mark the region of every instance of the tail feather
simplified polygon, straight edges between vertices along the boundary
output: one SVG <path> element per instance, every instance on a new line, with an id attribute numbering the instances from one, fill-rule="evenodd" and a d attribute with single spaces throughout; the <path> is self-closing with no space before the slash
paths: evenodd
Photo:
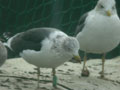
<path id="1" fill-rule="evenodd" d="M 5 46 L 7 50 L 8 55 L 8 59 L 12 58 L 16 58 L 20 57 L 18 53 L 16 53 L 8 47 L 6 46 Z"/>

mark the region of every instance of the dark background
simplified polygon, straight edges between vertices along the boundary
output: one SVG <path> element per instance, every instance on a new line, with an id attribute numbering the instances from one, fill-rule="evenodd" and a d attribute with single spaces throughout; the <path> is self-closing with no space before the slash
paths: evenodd
<path id="1" fill-rule="evenodd" d="M 97 0 L 0 0 L 0 35 L 1 37 L 2 33 L 8 31 L 13 33 L 13 34 L 27 30 L 31 28 L 40 27 L 54 27 L 60 29 L 69 35 L 73 35 L 78 21 L 81 15 L 90 10 L 94 8 L 96 4 Z M 111 52 L 107 54 L 107 58 L 112 58 L 117 56 L 120 55 L 120 45 Z M 119 16 L 120 14 L 120 0 L 116 0 L 117 8 Z M 91 54 L 90 53 L 89 58 L 97 58 L 101 56 L 99 55 L 95 55 Z M 83 53 L 80 54 L 83 56 Z"/>

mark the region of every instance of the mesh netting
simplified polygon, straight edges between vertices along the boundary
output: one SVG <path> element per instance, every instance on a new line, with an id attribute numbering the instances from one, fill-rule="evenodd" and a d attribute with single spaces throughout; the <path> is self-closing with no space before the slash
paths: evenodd
<path id="1" fill-rule="evenodd" d="M 36 27 L 55 27 L 60 29 L 71 35 L 72 35 L 72 31 L 74 30 L 80 16 L 81 15 L 87 11 L 94 7 L 96 1 L 94 0 L 58 0 L 0 0 L 0 25 L 1 30 L 0 32 L 8 31 L 15 32 L 13 33 L 24 31 L 31 28 Z"/>
<path id="2" fill-rule="evenodd" d="M 6 31 L 10 31 L 15 33 L 27 30 L 28 29 L 35 27 L 55 27 L 60 29 L 67 33 L 67 34 L 72 35 L 74 30 L 75 30 L 76 25 L 80 16 L 84 13 L 92 9 L 95 5 L 97 0 L 0 0 L 0 31 L 1 33 Z M 117 0 L 117 5 L 120 5 L 118 4 L 120 1 Z M 118 7 L 118 11 L 120 10 Z"/>
<path id="3" fill-rule="evenodd" d="M 95 4 L 96 4 L 97 0 L 0 0 L 0 34 L 1 34 L 6 31 L 9 31 L 15 33 L 27 30 L 31 28 L 38 27 L 54 27 L 62 30 L 68 34 L 71 35 L 73 35 L 73 33 L 77 24 L 78 20 L 82 14 L 94 8 Z M 120 13 L 120 8 L 119 6 L 120 2 L 119 0 L 115 0 L 117 1 L 117 5 L 118 13 Z M 116 51 L 120 53 L 120 49 L 118 50 Z"/>

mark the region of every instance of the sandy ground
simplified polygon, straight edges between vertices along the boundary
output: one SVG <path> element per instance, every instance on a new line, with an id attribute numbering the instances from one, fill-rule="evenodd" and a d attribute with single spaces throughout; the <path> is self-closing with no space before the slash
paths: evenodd
<path id="1" fill-rule="evenodd" d="M 54 89 L 50 81 L 52 80 L 51 69 L 41 68 L 41 72 L 40 79 L 41 79 L 40 84 L 40 90 L 120 90 L 120 57 L 118 57 L 110 60 L 106 60 L 105 67 L 105 74 L 107 79 L 108 77 L 108 80 L 104 80 L 99 78 L 99 73 L 101 70 L 101 60 L 99 59 L 89 60 L 87 63 L 88 68 L 90 72 L 90 76 L 88 77 L 81 77 L 82 63 L 81 65 L 78 63 L 67 62 L 56 69 L 58 78 L 58 82 L 59 84 L 57 89 Z M 15 59 L 7 60 L 4 65 L 0 68 L 0 90 L 36 90 L 37 85 L 36 72 L 35 67 L 36 69 L 36 67 L 30 64 L 29 64 L 22 59 L 21 58 L 17 58 Z"/>

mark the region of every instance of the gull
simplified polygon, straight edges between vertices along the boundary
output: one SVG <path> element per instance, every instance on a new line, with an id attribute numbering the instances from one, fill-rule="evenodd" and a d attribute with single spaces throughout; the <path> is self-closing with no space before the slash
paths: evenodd
<path id="1" fill-rule="evenodd" d="M 37 72 L 38 72 L 37 76 L 38 80 L 38 87 L 39 89 L 39 84 L 40 68 L 52 68 L 53 82 L 53 87 L 57 87 L 57 78 L 55 69 L 66 61 L 67 61 L 74 57 L 75 58 L 78 60 L 80 60 L 80 57 L 78 52 L 80 47 L 79 44 L 78 40 L 74 37 L 71 37 L 66 34 L 63 32 L 55 28 L 51 28 L 43 27 L 41 28 L 35 28 L 28 30 L 24 32 L 18 33 L 10 38 L 8 40 L 6 44 L 7 48 L 8 47 L 17 54 L 18 54 L 25 60 L 29 63 L 35 65 L 37 68 Z"/>
<path id="2" fill-rule="evenodd" d="M 82 76 L 89 76 L 89 72 L 86 66 L 87 54 L 88 53 L 103 54 L 102 59 L 102 68 L 101 77 L 104 78 L 104 66 L 106 53 L 109 52 L 119 45 L 120 41 L 120 21 L 118 15 L 117 16 L 116 4 L 115 0 L 99 0 L 97 3 L 97 4 L 94 9 L 86 13 L 80 18 L 79 23 L 77 26 L 76 31 L 76 37 L 78 40 L 80 44 L 80 49 L 85 52 L 84 59 L 83 69 L 82 72 Z"/>
<path id="3" fill-rule="evenodd" d="M 0 41 L 0 66 L 2 66 L 6 60 L 7 58 L 7 50 L 3 43 Z"/>

